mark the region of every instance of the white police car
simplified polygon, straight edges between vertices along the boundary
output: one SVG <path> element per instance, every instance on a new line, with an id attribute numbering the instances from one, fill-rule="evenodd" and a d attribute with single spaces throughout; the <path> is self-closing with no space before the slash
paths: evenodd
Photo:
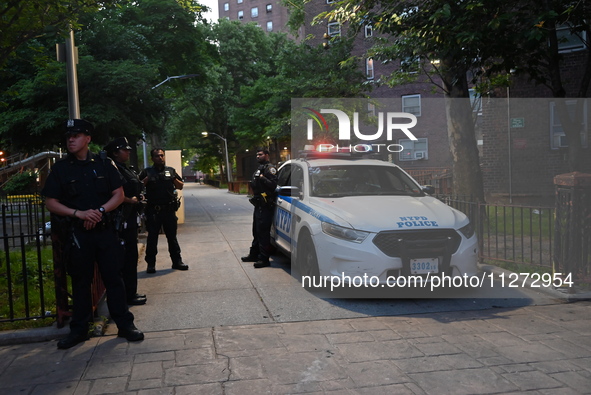
<path id="1" fill-rule="evenodd" d="M 367 276 L 379 279 L 380 284 L 385 284 L 389 278 L 420 276 L 427 279 L 431 276 L 477 276 L 477 238 L 473 227 L 466 215 L 428 195 L 429 187 L 422 187 L 398 166 L 381 160 L 341 158 L 333 154 L 318 154 L 288 161 L 278 169 L 278 197 L 271 234 L 273 243 L 283 252 L 292 258 L 292 268 L 302 276 L 339 277 Z"/>

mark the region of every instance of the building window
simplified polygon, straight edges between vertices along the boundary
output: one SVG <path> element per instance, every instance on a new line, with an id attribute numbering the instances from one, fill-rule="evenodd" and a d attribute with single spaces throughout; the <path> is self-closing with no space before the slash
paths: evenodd
<path id="1" fill-rule="evenodd" d="M 482 99 L 481 95 L 477 93 L 474 89 L 469 89 L 470 101 L 471 107 L 473 112 L 477 113 L 478 115 L 482 115 Z"/>
<path id="2" fill-rule="evenodd" d="M 238 19 L 241 20 L 243 19 L 243 11 L 241 10 L 239 11 L 238 12 Z"/>
<path id="3" fill-rule="evenodd" d="M 224 3 L 224 11 L 229 11 L 229 3 Z"/>
<path id="4" fill-rule="evenodd" d="M 421 95 L 408 95 L 406 96 L 402 96 L 402 112 L 410 113 L 416 116 L 421 116 Z"/>
<path id="5" fill-rule="evenodd" d="M 258 7 L 255 7 L 251 8 L 251 17 L 254 18 L 258 17 Z"/>
<path id="6" fill-rule="evenodd" d="M 399 161 L 405 161 L 424 160 L 428 159 L 428 138 L 418 138 L 417 140 L 401 139 L 398 143 L 402 146 L 403 150 L 399 154 Z"/>
<path id="7" fill-rule="evenodd" d="M 367 58 L 366 61 L 366 78 L 369 79 L 374 79 L 374 63 L 372 58 Z"/>
<path id="8" fill-rule="evenodd" d="M 558 46 L 559 52 L 571 52 L 583 50 L 586 48 L 585 44 L 587 37 L 585 31 L 579 32 L 575 34 L 571 31 L 572 27 L 568 24 L 557 27 L 556 32 L 558 42 Z"/>
<path id="9" fill-rule="evenodd" d="M 366 38 L 374 36 L 373 35 L 373 29 L 372 25 L 365 25 L 365 36 Z"/>
<path id="10" fill-rule="evenodd" d="M 267 4 L 266 7 L 266 11 L 267 13 L 271 13 L 272 11 L 272 4 Z"/>
<path id="11" fill-rule="evenodd" d="M 551 149 L 556 149 L 568 147 L 568 142 L 557 111 L 555 102 L 550 102 L 550 129 Z M 581 145 L 584 149 L 588 147 L 588 139 L 587 102 L 585 99 L 583 106 L 583 112 L 580 135 L 581 141 Z M 568 100 L 566 103 L 568 112 L 571 119 L 574 119 L 576 100 Z"/>
<path id="12" fill-rule="evenodd" d="M 413 74 L 418 72 L 420 70 L 420 66 L 419 57 L 408 57 L 400 60 L 400 69 L 402 72 L 411 73 Z"/>
<path id="13" fill-rule="evenodd" d="M 273 31 L 273 23 L 272 21 L 268 21 L 266 25 L 267 31 L 269 32 Z"/>
<path id="14" fill-rule="evenodd" d="M 330 37 L 334 37 L 342 35 L 341 34 L 341 27 L 340 23 L 336 22 L 331 22 L 333 23 L 329 23 L 327 27 L 327 33 Z"/>
<path id="15" fill-rule="evenodd" d="M 239 4 L 243 3 L 243 0 L 237 0 L 238 5 Z"/>

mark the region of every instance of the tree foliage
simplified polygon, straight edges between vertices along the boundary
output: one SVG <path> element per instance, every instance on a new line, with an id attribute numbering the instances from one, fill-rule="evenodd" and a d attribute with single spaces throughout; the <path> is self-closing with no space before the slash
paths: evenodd
<path id="1" fill-rule="evenodd" d="M 81 15 L 93 12 L 118 2 L 118 0 L 104 0 L 100 1 L 80 0 L 67 1 L 55 0 L 6 0 L 0 6 L 0 69 L 4 66 L 9 58 L 15 55 L 17 49 L 29 41 L 45 36 L 67 32 L 72 28 L 79 27 L 78 21 Z"/>
<path id="2" fill-rule="evenodd" d="M 174 0 L 146 0 L 138 3 L 122 2 L 115 7 L 103 7 L 97 12 L 79 18 L 80 31 L 75 32 L 79 56 L 78 75 L 81 115 L 95 124 L 96 131 L 92 140 L 104 145 L 109 139 L 125 135 L 131 140 L 140 137 L 142 130 L 159 138 L 164 135 L 166 120 L 170 115 L 171 104 L 179 93 L 178 84 L 172 82 L 156 90 L 149 89 L 170 75 L 204 72 L 201 66 L 203 57 L 207 56 L 208 46 L 204 38 L 200 13 L 203 7 L 193 1 L 183 1 L 184 7 Z M 42 37 L 31 41 L 29 48 L 22 47 L 17 50 L 19 56 L 11 59 L 3 71 L 10 77 L 0 83 L 5 107 L 0 116 L 0 136 L 5 141 L 9 141 L 15 149 L 33 150 L 50 148 L 61 140 L 63 131 L 58 129 L 68 115 L 65 65 L 55 62 L 55 37 Z M 29 50 L 34 45 L 37 51 Z"/>

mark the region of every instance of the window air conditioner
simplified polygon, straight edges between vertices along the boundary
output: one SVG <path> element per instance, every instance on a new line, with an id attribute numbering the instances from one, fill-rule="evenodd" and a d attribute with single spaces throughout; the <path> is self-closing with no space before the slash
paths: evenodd
<path id="1" fill-rule="evenodd" d="M 425 151 L 415 151 L 414 154 L 414 158 L 418 160 L 425 159 L 427 159 L 427 152 Z"/>
<path id="2" fill-rule="evenodd" d="M 568 143 L 567 140 L 566 135 L 560 135 L 559 138 L 559 142 L 558 147 L 562 148 L 564 147 L 568 147 Z"/>

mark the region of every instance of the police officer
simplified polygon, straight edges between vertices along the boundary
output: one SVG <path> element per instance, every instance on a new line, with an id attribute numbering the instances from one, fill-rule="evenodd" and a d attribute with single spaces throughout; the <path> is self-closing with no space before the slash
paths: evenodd
<path id="1" fill-rule="evenodd" d="M 146 295 L 137 293 L 138 282 L 137 277 L 138 253 L 138 216 L 141 206 L 143 185 L 134 170 L 126 165 L 132 149 L 126 137 L 120 137 L 113 140 L 106 145 L 104 149 L 109 157 L 113 160 L 119 171 L 125 180 L 123 187 L 125 197 L 119 209 L 119 217 L 117 223 L 120 238 L 124 242 L 125 250 L 124 261 L 122 271 L 122 275 L 126 290 L 127 300 L 127 305 L 141 305 L 145 304 L 147 300 Z"/>
<path id="2" fill-rule="evenodd" d="M 252 226 L 253 239 L 248 256 L 240 258 L 244 262 L 255 262 L 253 266 L 259 268 L 270 266 L 269 257 L 273 248 L 270 243 L 270 231 L 272 223 L 276 196 L 277 178 L 277 172 L 275 167 L 269 162 L 269 151 L 266 149 L 257 149 L 256 157 L 259 165 L 252 178 L 251 185 L 254 195 L 250 200 L 255 207 L 253 217 L 253 228 Z"/>
<path id="3" fill-rule="evenodd" d="M 50 212 L 62 219 L 69 218 L 68 241 L 70 251 L 68 264 L 68 271 L 72 279 L 73 312 L 70 324 L 70 334 L 57 343 L 58 349 L 67 349 L 88 339 L 88 326 L 92 319 L 92 309 L 91 286 L 96 260 L 107 294 L 107 302 L 110 314 L 118 326 L 118 336 L 124 337 L 130 342 L 144 339 L 144 334 L 135 327 L 133 314 L 129 311 L 126 302 L 125 288 L 121 275 L 123 249 L 109 214 L 121 204 L 124 197 L 121 177 L 111 159 L 90 153 L 89 148 L 93 126 L 87 120 L 71 119 L 66 123 L 67 157 L 54 165 L 47 179 L 42 192 L 46 199 L 46 206 Z"/>
<path id="4" fill-rule="evenodd" d="M 154 148 L 151 152 L 153 166 L 144 169 L 139 176 L 146 188 L 147 205 L 146 210 L 146 226 L 148 234 L 145 259 L 147 263 L 147 273 L 151 274 L 156 272 L 155 268 L 157 251 L 158 237 L 161 227 L 164 231 L 168 242 L 168 249 L 172 262 L 172 268 L 179 270 L 188 270 L 188 266 L 182 262 L 181 251 L 177 238 L 177 221 L 176 210 L 178 209 L 177 190 L 182 190 L 184 184 L 181 177 L 177 173 L 174 168 L 165 165 L 165 151 L 161 148 Z"/>

